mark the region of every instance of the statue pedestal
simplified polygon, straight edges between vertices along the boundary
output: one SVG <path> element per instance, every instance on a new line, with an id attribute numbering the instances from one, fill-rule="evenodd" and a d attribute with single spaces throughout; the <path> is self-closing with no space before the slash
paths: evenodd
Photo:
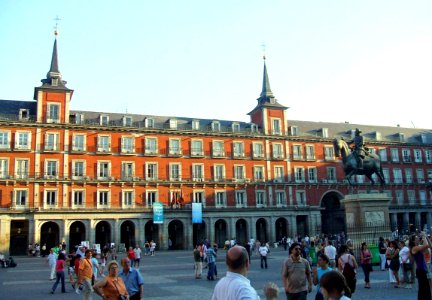
<path id="1" fill-rule="evenodd" d="M 356 244 L 364 241 L 368 243 L 377 243 L 380 236 L 386 237 L 391 234 L 389 214 L 389 203 L 392 198 L 385 193 L 362 193 L 347 195 L 341 201 L 345 209 L 347 232 L 347 237 L 352 240 Z"/>

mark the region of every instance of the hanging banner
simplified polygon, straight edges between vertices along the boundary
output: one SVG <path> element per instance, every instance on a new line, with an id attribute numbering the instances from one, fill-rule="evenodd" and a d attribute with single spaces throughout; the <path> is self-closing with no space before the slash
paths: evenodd
<path id="1" fill-rule="evenodd" d="M 197 223 L 201 224 L 202 222 L 202 203 L 192 203 L 192 224 Z"/>
<path id="2" fill-rule="evenodd" d="M 153 223 L 156 224 L 163 224 L 163 220 L 164 218 L 163 213 L 164 215 L 163 208 L 163 204 L 158 202 L 155 202 L 153 205 Z"/>

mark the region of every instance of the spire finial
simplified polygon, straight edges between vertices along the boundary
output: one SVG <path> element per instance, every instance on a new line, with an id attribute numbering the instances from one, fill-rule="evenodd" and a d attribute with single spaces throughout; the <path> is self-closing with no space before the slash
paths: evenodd
<path id="1" fill-rule="evenodd" d="M 55 22 L 54 33 L 55 37 L 57 37 L 59 33 L 58 28 L 58 21 L 62 20 L 58 17 L 58 15 L 53 19 Z"/>
<path id="2" fill-rule="evenodd" d="M 263 58 L 264 62 L 266 60 L 265 49 L 266 51 L 266 46 L 264 42 L 263 42 L 261 46 L 263 51 Z"/>

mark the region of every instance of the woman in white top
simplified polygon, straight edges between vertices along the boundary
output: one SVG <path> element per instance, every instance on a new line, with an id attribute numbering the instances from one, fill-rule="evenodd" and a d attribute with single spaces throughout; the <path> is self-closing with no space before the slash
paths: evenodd
<path id="1" fill-rule="evenodd" d="M 350 288 L 348 286 L 344 277 L 340 272 L 336 271 L 329 271 L 322 276 L 320 280 L 320 286 L 321 292 L 325 299 L 332 300 L 350 300 L 351 294 Z"/>

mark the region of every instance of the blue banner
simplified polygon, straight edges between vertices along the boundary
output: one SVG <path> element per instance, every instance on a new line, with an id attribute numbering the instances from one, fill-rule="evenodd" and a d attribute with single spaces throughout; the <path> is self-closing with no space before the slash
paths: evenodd
<path id="1" fill-rule="evenodd" d="M 192 203 L 192 224 L 197 223 L 201 224 L 202 222 L 202 203 Z"/>
<path id="2" fill-rule="evenodd" d="M 163 224 L 164 215 L 163 208 L 163 204 L 159 202 L 155 202 L 154 204 L 153 202 L 153 223 L 156 224 Z"/>

